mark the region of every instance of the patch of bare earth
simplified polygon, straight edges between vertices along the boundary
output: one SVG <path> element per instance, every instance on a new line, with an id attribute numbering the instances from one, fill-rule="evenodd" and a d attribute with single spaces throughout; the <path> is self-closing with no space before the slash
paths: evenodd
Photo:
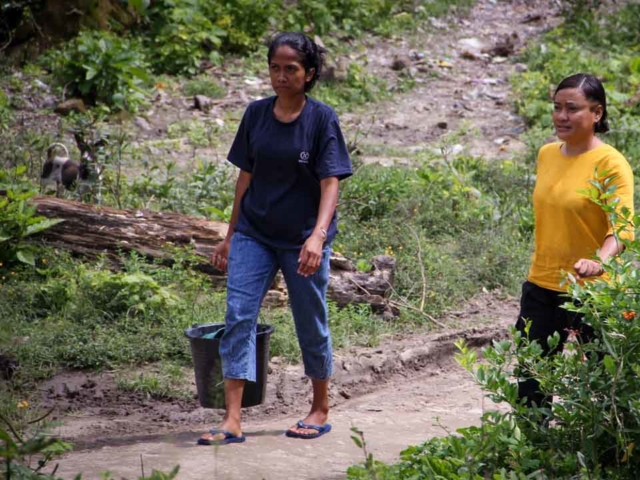
<path id="1" fill-rule="evenodd" d="M 361 143 L 365 162 L 375 162 L 387 165 L 407 163 L 418 151 L 434 149 L 434 145 L 445 134 L 458 131 L 467 132 L 455 145 L 448 145 L 454 152 L 482 156 L 488 159 L 509 158 L 522 151 L 524 146 L 519 137 L 525 130 L 524 121 L 513 112 L 509 78 L 516 72 L 526 69 L 525 65 L 517 63 L 517 56 L 528 42 L 559 22 L 558 13 L 549 1 L 535 2 L 527 0 L 516 0 L 505 2 L 483 0 L 478 2 L 466 17 L 452 18 L 447 21 L 434 20 L 422 27 L 427 33 L 412 37 L 377 44 L 367 52 L 370 67 L 376 75 L 393 81 L 397 75 L 411 77 L 417 86 L 406 93 L 394 96 L 391 101 L 375 105 L 363 113 L 342 115 L 341 121 L 360 129 L 364 137 Z"/>

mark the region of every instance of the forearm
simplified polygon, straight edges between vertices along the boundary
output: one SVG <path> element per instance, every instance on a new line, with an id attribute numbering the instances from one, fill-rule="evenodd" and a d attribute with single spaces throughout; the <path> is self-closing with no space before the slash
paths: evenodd
<path id="1" fill-rule="evenodd" d="M 608 259 L 617 255 L 624 250 L 624 246 L 614 235 L 610 235 L 606 237 L 606 238 L 598 252 L 599 259 L 603 262 L 607 261 Z"/>
<path id="2" fill-rule="evenodd" d="M 334 214 L 338 200 L 339 185 L 339 181 L 337 177 L 331 177 L 321 180 L 321 198 L 316 223 L 313 234 L 319 233 L 324 237 L 323 230 L 326 234 Z"/>
<path id="3" fill-rule="evenodd" d="M 229 241 L 233 235 L 239 217 L 241 201 L 251 181 L 252 175 L 251 173 L 241 170 L 236 183 L 234 201 L 231 219 L 229 225 L 226 241 Z"/>

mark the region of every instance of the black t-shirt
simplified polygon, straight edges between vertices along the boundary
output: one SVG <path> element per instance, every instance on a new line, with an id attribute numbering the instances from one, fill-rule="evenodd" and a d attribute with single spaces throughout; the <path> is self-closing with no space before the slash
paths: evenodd
<path id="1" fill-rule="evenodd" d="M 335 112 L 328 106 L 308 96 L 301 114 L 293 122 L 285 123 L 275 118 L 273 111 L 276 96 L 252 102 L 245 112 L 227 159 L 239 168 L 252 174 L 252 180 L 242 200 L 239 218 L 235 230 L 276 248 L 291 249 L 300 248 L 315 227 L 321 195 L 320 180 L 330 177 L 346 178 L 353 173 L 346 145 Z M 328 231 L 327 240 L 332 241 L 337 232 L 337 217 L 335 212 Z"/>

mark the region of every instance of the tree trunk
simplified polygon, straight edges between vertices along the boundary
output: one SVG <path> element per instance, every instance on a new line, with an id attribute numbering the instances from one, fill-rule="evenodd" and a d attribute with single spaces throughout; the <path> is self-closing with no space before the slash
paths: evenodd
<path id="1" fill-rule="evenodd" d="M 44 196 L 39 196 L 30 200 L 36 205 L 38 214 L 48 218 L 57 218 L 65 220 L 42 233 L 37 237 L 48 244 L 85 256 L 95 257 L 103 253 L 117 263 L 119 253 L 134 251 L 150 259 L 171 263 L 171 253 L 166 246 L 173 245 L 177 247 L 192 245 L 196 253 L 202 257 L 202 262 L 195 267 L 211 276 L 216 285 L 224 285 L 224 273 L 214 268 L 209 260 L 215 246 L 226 237 L 228 227 L 226 223 L 211 221 L 206 219 L 173 213 L 142 210 L 122 210 Z M 387 298 L 390 293 L 396 261 L 388 256 L 374 257 L 371 272 L 358 272 L 349 260 L 338 254 L 333 254 L 331 260 L 330 282 L 328 296 L 341 306 L 356 303 L 368 303 L 376 312 L 390 311 Z M 274 282 L 274 289 L 266 297 L 266 305 L 277 306 L 287 303 L 286 293 L 282 280 Z"/>

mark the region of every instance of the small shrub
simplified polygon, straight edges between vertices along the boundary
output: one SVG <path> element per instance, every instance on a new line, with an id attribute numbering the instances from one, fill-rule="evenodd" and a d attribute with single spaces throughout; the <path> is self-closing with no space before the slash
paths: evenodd
<path id="1" fill-rule="evenodd" d="M 13 117 L 10 107 L 9 97 L 7 95 L 1 88 L 0 91 L 0 132 L 1 132 L 7 129 Z"/>
<path id="2" fill-rule="evenodd" d="M 141 46 L 137 41 L 121 37 L 107 32 L 85 31 L 59 51 L 50 56 L 51 69 L 61 85 L 65 85 L 73 94 L 80 96 L 92 104 L 101 103 L 118 109 L 135 110 L 145 101 L 145 88 L 150 85 L 150 77 L 147 71 L 147 62 Z"/>
<path id="3" fill-rule="evenodd" d="M 151 277 L 143 273 L 111 273 L 107 271 L 88 271 L 81 277 L 79 287 L 86 292 L 91 292 L 91 301 L 95 309 L 103 312 L 110 317 L 126 316 L 153 312 L 176 305 L 177 298 L 166 289 L 162 287 Z"/>
<path id="4" fill-rule="evenodd" d="M 636 267 L 640 254 L 640 240 L 624 241 L 626 248 L 623 255 L 604 264 L 609 279 L 596 279 L 581 285 L 571 280 L 566 308 L 584 314 L 583 321 L 594 329 L 594 338 L 588 344 L 569 340 L 562 353 L 543 358 L 541 345 L 528 341 L 528 327 L 524 333 L 511 328 L 511 339 L 496 340 L 483 353 L 483 361 L 479 362 L 477 353 L 461 341 L 457 344 L 460 350 L 456 358 L 495 403 L 504 402 L 512 408 L 509 412 L 494 411 L 483 414 L 481 426 L 461 429 L 454 435 L 432 439 L 419 446 L 410 447 L 401 453 L 401 462 L 390 466 L 370 461 L 363 466 L 353 466 L 348 471 L 350 480 L 372 477 L 400 480 L 419 478 L 478 479 L 492 478 L 498 480 L 564 478 L 635 479 L 640 465 L 640 457 L 634 450 L 640 439 L 640 403 L 637 399 L 640 349 L 639 300 L 640 282 Z M 640 214 L 631 219 L 628 211 L 615 212 L 614 192 L 605 181 L 593 181 L 593 187 L 585 193 L 605 211 L 618 232 L 640 221 Z M 521 379 L 523 369 L 539 381 L 542 392 L 554 398 L 551 408 L 528 408 L 519 399 L 517 381 Z M 548 338 L 549 348 L 555 349 L 561 337 L 556 333 Z"/>
<path id="5" fill-rule="evenodd" d="M 282 0 L 233 0 L 224 2 L 212 2 L 211 6 L 212 10 L 211 17 L 216 19 L 215 25 L 228 33 L 222 41 L 222 51 L 231 52 L 243 53 L 254 50 L 259 44 L 263 43 L 265 35 L 276 26 L 284 8 Z"/>
<path id="6" fill-rule="evenodd" d="M 212 78 L 205 76 L 200 76 L 186 82 L 183 88 L 184 94 L 188 96 L 203 95 L 213 98 L 223 98 L 226 94 L 225 89 L 221 86 Z"/>
<path id="7" fill-rule="evenodd" d="M 407 170 L 395 168 L 372 167 L 370 168 L 362 168 L 346 183 L 341 195 L 340 212 L 360 222 L 367 222 L 389 217 L 397 207 L 400 200 L 406 198 L 411 188 L 412 177 Z"/>
<path id="8" fill-rule="evenodd" d="M 366 66 L 357 62 L 352 62 L 347 68 L 347 73 L 346 77 L 343 81 L 332 83 L 326 83 L 320 82 L 317 87 L 313 91 L 313 95 L 320 100 L 332 106 L 339 112 L 344 109 L 366 104 L 370 102 L 378 102 L 390 98 L 390 93 L 384 80 L 368 72 Z"/>
<path id="9" fill-rule="evenodd" d="M 72 445 L 57 438 L 46 435 L 43 431 L 39 430 L 19 433 L 9 420 L 0 416 L 3 424 L 0 428 L 0 441 L 3 445 L 0 451 L 0 458 L 5 459 L 0 466 L 0 472 L 3 478 L 21 480 L 39 479 L 48 480 L 60 480 L 52 474 L 46 474 L 42 471 L 55 459 L 72 450 Z M 38 457 L 37 462 L 33 457 Z"/>
<path id="10" fill-rule="evenodd" d="M 198 161 L 193 171 L 184 175 L 182 180 L 174 173 L 176 166 L 172 163 L 165 165 L 165 171 L 161 173 L 159 168 L 155 167 L 133 182 L 131 189 L 135 202 L 131 205 L 137 208 L 141 203 L 149 207 L 148 201 L 152 199 L 155 208 L 193 215 L 203 215 L 219 221 L 229 221 L 233 204 L 236 173 L 234 169 L 227 165 L 214 162 Z"/>
<path id="11" fill-rule="evenodd" d="M 154 70 L 158 73 L 180 74 L 192 76 L 198 73 L 201 60 L 207 57 L 216 61 L 220 58 L 218 51 L 227 32 L 215 25 L 205 7 L 206 3 L 195 0 L 187 0 L 179 2 L 168 0 L 161 0 L 152 4 L 149 9 L 149 16 L 151 23 L 151 28 L 148 47 L 153 53 L 152 61 Z"/>
<path id="12" fill-rule="evenodd" d="M 34 196 L 35 192 L 16 192 L 8 190 L 6 196 L 0 196 L 0 271 L 6 270 L 13 264 L 17 262 L 35 266 L 35 247 L 26 241 L 27 237 L 43 231 L 61 222 L 63 220 L 49 219 L 37 215 L 35 206 L 29 205 L 28 199 Z"/>

